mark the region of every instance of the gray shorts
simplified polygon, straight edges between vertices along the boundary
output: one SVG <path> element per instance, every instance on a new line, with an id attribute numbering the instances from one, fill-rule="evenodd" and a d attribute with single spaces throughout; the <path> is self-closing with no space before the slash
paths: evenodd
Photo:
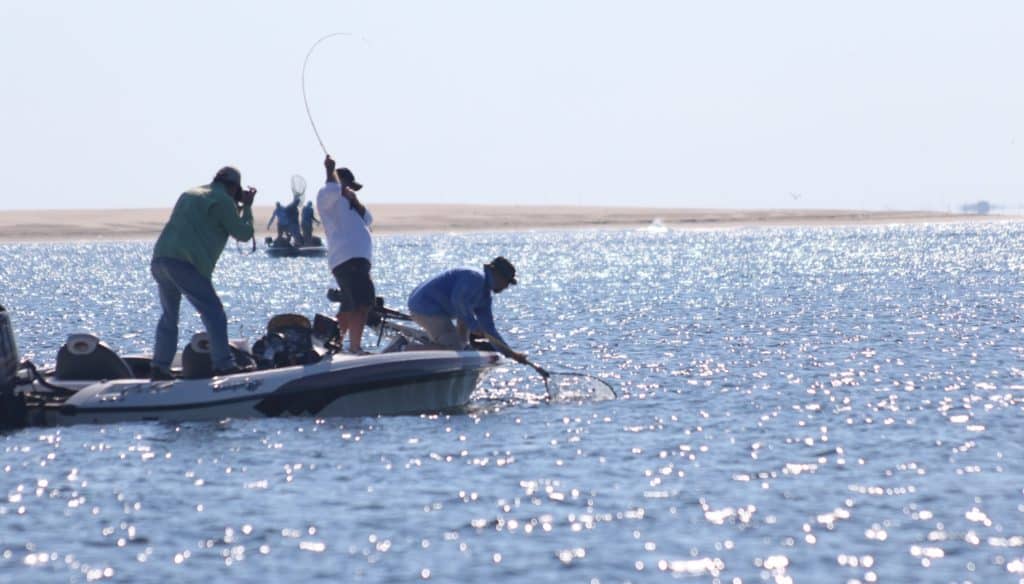
<path id="1" fill-rule="evenodd" d="M 436 343 L 450 349 L 461 350 L 468 346 L 469 332 L 466 326 L 456 326 L 450 318 L 443 316 L 431 316 L 412 313 L 411 318 L 426 331 L 432 342 Z"/>

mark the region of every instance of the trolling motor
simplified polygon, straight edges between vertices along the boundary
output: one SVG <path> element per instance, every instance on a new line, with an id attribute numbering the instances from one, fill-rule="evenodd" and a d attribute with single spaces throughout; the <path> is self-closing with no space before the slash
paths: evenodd
<path id="1" fill-rule="evenodd" d="M 402 321 L 409 322 L 413 320 L 410 315 L 385 307 L 383 297 L 377 296 L 367 315 L 366 326 L 376 328 L 378 336 L 377 347 L 381 344 L 385 331 L 397 334 L 395 339 L 380 352 L 384 353 L 400 351 L 407 345 L 410 340 L 421 340 L 426 337 L 415 329 L 390 321 Z M 342 302 L 343 295 L 341 291 L 330 287 L 327 291 L 327 298 L 332 302 Z"/>
<path id="2" fill-rule="evenodd" d="M 17 383 L 17 374 L 20 368 L 18 352 L 9 314 L 4 307 L 0 304 L 0 430 L 23 427 L 26 421 L 27 413 L 27 408 L 24 398 L 14 392 Z"/>

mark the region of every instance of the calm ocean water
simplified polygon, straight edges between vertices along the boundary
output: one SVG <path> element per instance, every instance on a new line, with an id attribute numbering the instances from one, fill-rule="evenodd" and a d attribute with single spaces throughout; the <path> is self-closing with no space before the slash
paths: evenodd
<path id="1" fill-rule="evenodd" d="M 0 580 L 30 582 L 104 580 L 168 582 L 220 577 L 241 581 L 643 582 L 673 579 L 732 582 L 1009 582 L 1024 581 L 1024 228 L 1020 224 L 667 232 L 553 232 L 380 237 L 375 265 L 378 290 L 397 309 L 418 281 L 449 266 L 478 266 L 499 253 L 514 259 L 521 284 L 497 297 L 495 315 L 510 341 L 551 369 L 581 369 L 615 381 L 618 401 L 544 404 L 542 384 L 524 366 L 506 366 L 487 376 L 464 415 L 367 419 L 230 420 L 217 424 L 86 426 L 0 434 Z M 39 363 L 50 363 L 67 333 L 92 330 L 122 352 L 149 351 L 159 308 L 148 272 L 149 242 L 0 246 L 0 303 L 11 311 L 21 352 Z M 231 335 L 255 339 L 270 314 L 331 312 L 323 292 L 331 281 L 323 259 L 275 259 L 242 255 L 229 245 L 215 276 L 231 321 Z M 182 338 L 202 327 L 190 308 L 183 309 Z"/>

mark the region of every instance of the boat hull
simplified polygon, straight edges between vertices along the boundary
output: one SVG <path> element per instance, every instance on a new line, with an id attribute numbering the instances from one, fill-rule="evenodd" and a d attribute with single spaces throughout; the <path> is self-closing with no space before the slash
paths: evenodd
<path id="1" fill-rule="evenodd" d="M 103 424 L 144 421 L 181 422 L 263 417 L 305 416 L 318 418 L 416 414 L 457 410 L 466 405 L 484 371 L 499 361 L 496 353 L 469 351 L 414 351 L 410 352 L 364 356 L 335 355 L 328 361 L 309 365 L 280 368 L 206 379 L 163 381 L 131 379 L 96 382 L 64 382 L 65 387 L 79 386 L 74 394 L 61 403 L 50 403 L 30 408 L 27 425 Z"/>
<path id="2" fill-rule="evenodd" d="M 289 245 L 285 246 L 271 246 L 266 248 L 266 253 L 272 257 L 322 257 L 326 255 L 327 251 L 326 247 L 322 246 L 304 246 L 296 247 Z"/>

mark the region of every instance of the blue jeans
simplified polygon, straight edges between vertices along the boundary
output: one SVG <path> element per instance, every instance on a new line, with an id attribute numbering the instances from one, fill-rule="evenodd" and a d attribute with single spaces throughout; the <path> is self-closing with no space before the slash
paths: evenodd
<path id="1" fill-rule="evenodd" d="M 228 344 L 227 321 L 223 306 L 213 287 L 211 280 L 199 273 L 193 265 L 183 260 L 167 258 L 154 258 L 151 263 L 151 273 L 156 281 L 163 313 L 158 322 L 152 366 L 168 370 L 177 350 L 179 313 L 181 300 L 183 294 L 197 310 L 209 336 L 212 365 L 216 371 L 235 367 L 235 362 Z"/>

